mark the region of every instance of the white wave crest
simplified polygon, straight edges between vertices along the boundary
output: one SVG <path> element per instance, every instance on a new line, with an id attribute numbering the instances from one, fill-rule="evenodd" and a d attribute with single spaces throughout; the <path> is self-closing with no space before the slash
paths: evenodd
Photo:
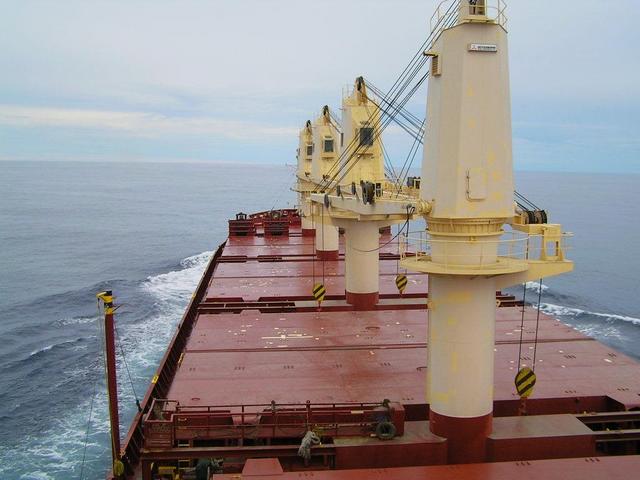
<path id="1" fill-rule="evenodd" d="M 180 262 L 182 269 L 165 273 L 147 278 L 141 287 L 155 298 L 157 314 L 148 318 L 143 322 L 129 326 L 123 338 L 135 339 L 135 345 L 130 341 L 125 342 L 125 349 L 131 352 L 128 355 L 135 371 L 145 374 L 151 369 L 155 370 L 159 360 L 166 349 L 169 341 L 174 332 L 175 325 L 179 322 L 192 295 L 213 253 L 208 251 L 184 259 Z"/>
<path id="2" fill-rule="evenodd" d="M 548 286 L 539 282 L 536 282 L 530 281 L 525 283 L 525 288 L 528 290 L 534 291 L 535 293 L 539 293 L 539 291 L 544 292 L 548 290 L 549 288 Z"/>
<path id="3" fill-rule="evenodd" d="M 162 302 L 178 302 L 183 303 L 185 299 L 185 295 L 189 295 L 193 293 L 204 270 L 213 252 L 208 251 L 203 253 L 185 258 L 180 263 L 183 268 L 179 270 L 166 273 L 147 278 L 142 287 Z"/>
<path id="4" fill-rule="evenodd" d="M 154 313 L 138 322 L 123 322 L 118 324 L 118 339 L 126 355 L 126 359 L 138 397 L 142 398 L 162 355 L 213 252 L 204 252 L 184 259 L 180 263 L 181 269 L 149 277 L 142 283 L 141 288 L 155 299 Z M 13 477 L 28 480 L 54 480 L 78 477 L 83 454 L 87 417 L 91 402 L 91 398 L 85 398 L 37 436 L 24 437 L 11 447 L 0 445 L 0 479 L 20 471 L 28 473 Z M 100 378 L 97 385 L 86 455 L 85 478 L 101 478 L 109 463 L 109 423 L 104 381 Z M 118 377 L 118 388 L 121 398 L 121 432 L 125 433 L 130 418 L 135 412 L 135 405 L 128 377 L 123 374 Z M 84 379 L 97 366 L 79 365 L 64 374 L 73 378 Z M 73 319 L 62 319 L 70 324 L 90 322 L 94 319 L 86 316 Z M 32 355 L 55 348 L 56 343 L 33 351 Z M 117 358 L 119 372 L 125 372 L 121 354 Z M 16 455 L 15 450 L 28 453 Z"/>
<path id="5" fill-rule="evenodd" d="M 590 337 L 598 339 L 611 339 L 622 340 L 624 336 L 617 325 L 576 325 L 574 328 L 578 331 Z"/>
<path id="6" fill-rule="evenodd" d="M 56 325 L 59 326 L 80 325 L 98 321 L 100 317 L 96 316 L 80 316 L 76 317 L 68 317 L 57 320 L 55 322 Z"/>
<path id="7" fill-rule="evenodd" d="M 541 303 L 540 308 L 545 313 L 552 316 L 570 316 L 575 317 L 583 315 L 587 315 L 599 317 L 613 321 L 614 320 L 629 322 L 635 325 L 640 325 L 640 318 L 608 313 L 594 312 L 581 309 L 546 303 Z"/>
<path id="8" fill-rule="evenodd" d="M 85 441 L 88 413 L 92 403 L 91 398 L 84 398 L 79 404 L 72 408 L 63 416 L 54 419 L 52 424 L 37 435 L 21 437 L 12 447 L 0 445 L 0 478 L 14 478 L 22 480 L 55 480 L 70 478 L 79 478 Z M 109 427 L 107 398 L 104 392 L 106 388 L 100 375 L 101 364 L 90 367 L 99 371 L 93 373 L 99 376 L 94 400 L 89 435 L 87 439 L 86 463 L 84 470 L 84 478 L 102 478 L 109 462 Z M 24 472 L 18 477 L 16 472 Z M 86 368 L 82 371 L 86 373 Z"/>
<path id="9" fill-rule="evenodd" d="M 32 357 L 51 350 L 56 347 L 67 345 L 71 345 L 88 339 L 95 338 L 95 335 L 91 335 L 84 337 L 80 337 L 48 345 L 44 347 L 34 350 L 30 352 L 29 357 Z"/>
<path id="10" fill-rule="evenodd" d="M 41 348 L 30 352 L 29 356 L 32 357 L 41 353 L 43 353 L 52 349 L 55 345 L 56 344 L 51 344 Z"/>

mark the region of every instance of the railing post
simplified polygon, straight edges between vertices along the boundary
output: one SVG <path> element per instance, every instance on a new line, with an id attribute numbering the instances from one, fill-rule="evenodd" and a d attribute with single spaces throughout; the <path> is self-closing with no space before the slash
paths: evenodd
<path id="1" fill-rule="evenodd" d="M 241 407 L 241 439 L 242 445 L 244 445 L 245 435 L 245 408 L 243 404 Z"/>

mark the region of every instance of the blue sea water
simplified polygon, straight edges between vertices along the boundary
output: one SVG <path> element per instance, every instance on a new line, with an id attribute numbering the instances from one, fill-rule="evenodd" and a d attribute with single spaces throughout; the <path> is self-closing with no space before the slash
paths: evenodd
<path id="1" fill-rule="evenodd" d="M 118 315 L 118 332 L 132 377 L 133 388 L 124 373 L 119 378 L 122 431 L 123 435 L 135 410 L 133 389 L 141 398 L 212 252 L 226 237 L 226 220 L 242 209 L 249 212 L 294 204 L 295 198 L 290 188 L 293 173 L 290 167 L 201 163 L 142 163 L 0 162 L 0 393 L 0 479 L 102 479 L 109 463 L 109 443 L 99 327 L 95 293 L 108 287 L 114 290 L 121 308 Z M 640 286 L 638 250 L 640 227 L 635 218 L 640 176 L 539 173 L 518 173 L 517 190 L 551 211 L 551 218 L 575 233 L 570 254 L 576 262 L 575 273 L 544 281 L 542 308 L 580 330 L 636 358 L 640 358 Z M 125 369 L 120 355 L 119 372 Z"/>

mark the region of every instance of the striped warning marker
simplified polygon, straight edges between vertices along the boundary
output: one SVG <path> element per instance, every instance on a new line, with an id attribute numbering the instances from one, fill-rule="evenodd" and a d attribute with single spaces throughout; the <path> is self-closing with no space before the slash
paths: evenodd
<path id="1" fill-rule="evenodd" d="M 534 372 L 528 367 L 524 367 L 520 369 L 515 378 L 515 384 L 517 392 L 521 398 L 528 398 L 531 394 L 533 392 L 533 388 L 536 382 L 536 376 Z"/>
<path id="2" fill-rule="evenodd" d="M 320 283 L 316 283 L 313 288 L 313 296 L 315 300 L 319 303 L 321 303 L 324 299 L 326 292 L 324 285 Z"/>
<path id="3" fill-rule="evenodd" d="M 406 275 L 402 274 L 400 274 L 396 276 L 395 282 L 397 287 L 400 294 L 402 294 L 406 288 L 408 280 L 407 279 Z"/>

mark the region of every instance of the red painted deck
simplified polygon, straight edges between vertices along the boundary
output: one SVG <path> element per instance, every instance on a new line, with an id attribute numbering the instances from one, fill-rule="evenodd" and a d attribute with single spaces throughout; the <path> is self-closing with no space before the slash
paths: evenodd
<path id="1" fill-rule="evenodd" d="M 405 480 L 426 479 L 449 480 L 608 480 L 631 480 L 640 469 L 640 456 L 629 456 L 612 458 L 585 458 L 492 463 L 465 465 L 455 465 L 420 467 L 360 469 L 341 471 L 317 471 L 313 473 L 313 480 Z M 242 477 L 254 480 L 272 478 L 286 480 L 308 478 L 301 472 L 280 473 L 270 462 L 258 461 L 250 461 Z M 215 479 L 237 479 L 238 475 L 215 475 Z"/>
<path id="2" fill-rule="evenodd" d="M 220 255 L 210 278 L 200 289 L 193 308 L 193 329 L 176 355 L 177 368 L 162 395 L 184 407 L 222 406 L 233 413 L 241 411 L 239 405 L 365 403 L 381 403 L 385 398 L 405 406 L 405 434 L 389 442 L 367 437 L 337 438 L 317 454 L 326 459 L 321 464 L 316 460 L 305 474 L 294 470 L 305 470 L 291 446 L 214 447 L 192 444 L 182 451 L 192 457 L 232 456 L 242 463 L 228 467 L 248 478 L 312 478 L 330 480 L 376 478 L 412 478 L 555 479 L 626 478 L 640 467 L 639 456 L 538 460 L 562 457 L 590 457 L 597 453 L 594 433 L 575 414 L 640 409 L 640 364 L 600 343 L 541 313 L 536 358 L 537 385 L 526 405 L 526 416 L 519 416 L 520 401 L 513 384 L 521 333 L 523 339 L 523 363 L 532 364 L 537 311 L 526 307 L 521 331 L 522 307 L 508 306 L 497 308 L 495 354 L 495 400 L 493 434 L 488 438 L 487 461 L 523 460 L 519 462 L 490 463 L 474 465 L 432 466 L 448 462 L 446 440 L 430 433 L 425 395 L 428 320 L 426 275 L 410 273 L 405 297 L 399 297 L 395 284 L 397 261 L 388 255 L 397 253 L 397 244 L 391 243 L 380 250 L 380 310 L 353 311 L 344 298 L 344 261 L 314 261 L 313 237 L 296 236 L 295 226 L 290 237 L 230 237 Z M 329 298 L 318 311 L 311 299 L 312 285 L 323 278 Z M 180 452 L 149 451 L 143 459 L 180 459 Z M 381 236 L 381 245 L 389 241 L 390 236 Z"/>
<path id="3" fill-rule="evenodd" d="M 426 311 L 397 310 L 380 312 L 255 313 L 204 315 L 200 316 L 168 396 L 185 404 L 203 405 L 282 402 L 375 402 L 387 398 L 396 398 L 406 404 L 424 404 L 424 387 L 426 371 Z M 539 380 L 531 400 L 539 398 L 573 398 L 577 396 L 609 396 L 631 407 L 640 406 L 640 397 L 636 393 L 640 379 L 640 366 L 634 361 L 544 315 L 541 320 L 537 355 L 537 373 Z M 495 393 L 496 400 L 513 400 L 518 398 L 513 389 L 520 327 L 519 307 L 500 309 L 497 323 Z M 532 357 L 532 331 L 525 329 L 524 356 Z M 524 323 L 530 328 L 535 322 L 535 312 L 528 312 Z"/>

